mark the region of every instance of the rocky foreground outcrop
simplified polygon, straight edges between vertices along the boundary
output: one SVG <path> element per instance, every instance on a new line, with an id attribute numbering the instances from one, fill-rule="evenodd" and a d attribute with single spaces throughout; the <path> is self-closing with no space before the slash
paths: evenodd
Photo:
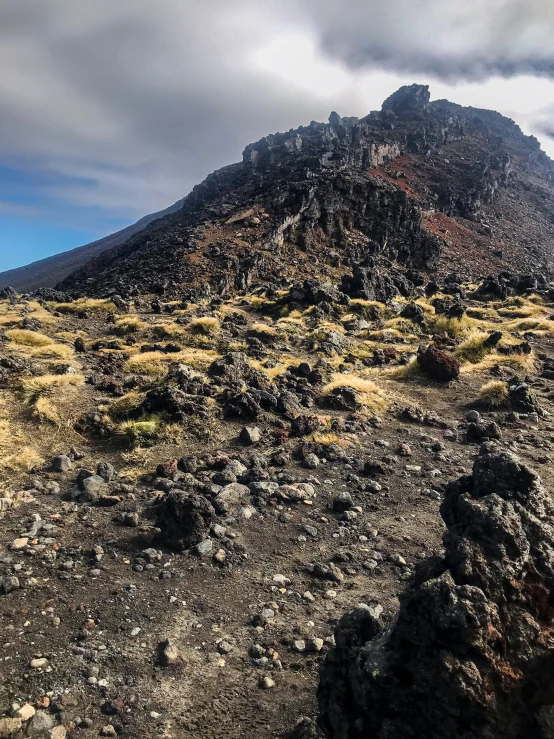
<path id="1" fill-rule="evenodd" d="M 471 474 L 449 485 L 440 511 L 446 524 L 444 557 L 425 560 L 402 598 L 396 621 L 385 630 L 365 605 L 344 615 L 336 631 L 336 647 L 330 652 L 322 668 L 318 695 L 321 725 L 327 736 L 337 739 L 443 739 L 449 737 L 460 739 L 552 739 L 554 732 L 554 505 L 537 474 L 491 442 L 484 443 Z"/>

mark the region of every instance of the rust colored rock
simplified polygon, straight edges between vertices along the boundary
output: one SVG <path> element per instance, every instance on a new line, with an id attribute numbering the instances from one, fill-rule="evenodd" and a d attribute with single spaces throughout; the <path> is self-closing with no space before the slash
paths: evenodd
<path id="1" fill-rule="evenodd" d="M 417 362 L 422 371 L 432 379 L 439 381 L 450 381 L 457 378 L 460 373 L 460 362 L 451 355 L 445 352 L 432 345 L 430 345 L 426 348 L 420 347 L 417 356 Z"/>
<path id="2" fill-rule="evenodd" d="M 177 471 L 178 467 L 178 461 L 175 459 L 171 459 L 163 462 L 158 465 L 156 469 L 156 474 L 161 477 L 169 477 L 173 475 Z"/>

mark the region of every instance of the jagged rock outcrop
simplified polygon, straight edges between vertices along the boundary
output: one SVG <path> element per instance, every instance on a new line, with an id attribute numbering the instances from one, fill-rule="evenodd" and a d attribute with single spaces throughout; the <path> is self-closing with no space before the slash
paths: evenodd
<path id="1" fill-rule="evenodd" d="M 413 85 L 399 89 L 384 102 L 383 109 L 358 118 L 332 113 L 327 124 L 313 121 L 307 126 L 265 137 L 245 148 L 242 161 L 214 172 L 185 198 L 181 209 L 156 221 L 124 243 L 104 253 L 64 280 L 59 288 L 72 294 L 119 295 L 125 298 L 145 291 L 200 298 L 242 290 L 255 281 L 278 285 L 284 282 L 328 279 L 329 267 L 342 270 L 346 294 L 380 299 L 394 286 L 385 284 L 388 275 L 396 285 L 406 270 L 425 272 L 455 265 L 465 274 L 481 276 L 509 266 L 542 268 L 550 256 L 554 226 L 551 216 L 554 169 L 533 138 L 525 137 L 513 122 L 493 112 L 461 107 L 445 101 L 431 102 L 428 86 Z"/>
<path id="2" fill-rule="evenodd" d="M 449 485 L 440 511 L 447 527 L 444 537 L 445 556 L 428 559 L 418 567 L 413 583 L 402 596 L 399 613 L 390 627 L 384 630 L 365 605 L 344 615 L 336 631 L 336 647 L 330 652 L 322 668 L 318 695 L 321 724 L 328 736 L 337 739 L 443 739 L 448 736 L 465 739 L 551 739 L 554 735 L 554 633 L 554 505 L 536 473 L 493 442 L 484 443 L 471 474 Z"/>

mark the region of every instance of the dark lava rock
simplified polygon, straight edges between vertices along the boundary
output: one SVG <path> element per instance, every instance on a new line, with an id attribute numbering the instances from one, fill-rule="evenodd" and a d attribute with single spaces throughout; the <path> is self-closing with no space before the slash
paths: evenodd
<path id="1" fill-rule="evenodd" d="M 209 414 L 209 410 L 205 400 L 200 396 L 188 394 L 176 388 L 169 386 L 160 386 L 149 391 L 141 407 L 144 412 L 149 413 L 155 413 L 161 411 L 165 412 L 171 420 L 182 422 L 188 417 L 193 416 L 198 416 L 205 419 Z"/>
<path id="2" fill-rule="evenodd" d="M 422 307 L 416 303 L 408 303 L 402 310 L 400 313 L 401 317 L 409 319 L 417 323 L 423 322 L 424 318 L 424 312 Z"/>
<path id="3" fill-rule="evenodd" d="M 527 383 L 521 381 L 517 378 L 513 378 L 509 384 L 509 399 L 513 410 L 524 413 L 529 413 L 538 412 L 542 414 L 536 398 Z"/>
<path id="4" fill-rule="evenodd" d="M 417 356 L 417 361 L 422 371 L 432 379 L 439 381 L 450 381 L 457 378 L 460 373 L 460 363 L 454 357 L 430 344 L 427 348 L 420 347 Z"/>
<path id="5" fill-rule="evenodd" d="M 487 423 L 482 421 L 480 422 L 469 423 L 466 434 L 467 440 L 475 442 L 484 440 L 485 439 L 500 439 L 502 435 L 500 428 L 496 422 L 491 422 Z"/>
<path id="6" fill-rule="evenodd" d="M 326 395 L 322 396 L 321 403 L 323 406 L 337 410 L 353 410 L 357 409 L 359 405 L 357 397 L 357 393 L 354 388 L 347 386 L 335 388 Z"/>
<path id="7" fill-rule="evenodd" d="M 187 493 L 181 490 L 171 490 L 158 506 L 156 525 L 161 531 L 160 537 L 164 545 L 177 551 L 188 549 L 209 537 L 210 526 L 214 523 L 215 515 L 214 509 L 207 499 L 194 493 Z"/>
<path id="8" fill-rule="evenodd" d="M 451 300 L 439 298 L 433 302 L 433 306 L 435 309 L 435 314 L 444 315 L 448 318 L 461 318 L 465 312 L 466 308 L 458 299 Z"/>
<path id="9" fill-rule="evenodd" d="M 554 651 L 552 638 L 554 577 L 554 505 L 536 473 L 510 454 L 488 441 L 473 465 L 473 474 L 448 485 L 440 511 L 447 527 L 444 537 L 445 557 L 432 557 L 419 565 L 413 582 L 401 597 L 400 613 L 386 631 L 364 605 L 354 609 L 342 618 L 335 632 L 336 646 L 329 653 L 322 668 L 318 696 L 321 726 L 331 738 L 442 739 L 450 737 L 461 739 L 551 739 L 554 690 Z"/>

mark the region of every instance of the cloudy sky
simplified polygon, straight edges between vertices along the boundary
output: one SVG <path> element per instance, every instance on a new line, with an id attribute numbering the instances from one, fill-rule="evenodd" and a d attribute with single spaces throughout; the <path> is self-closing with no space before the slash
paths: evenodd
<path id="1" fill-rule="evenodd" d="M 0 271 L 89 242 L 176 201 L 214 169 L 240 159 L 244 145 L 269 133 L 325 119 L 333 108 L 343 115 L 365 115 L 400 85 L 417 82 L 431 85 L 432 99 L 445 98 L 466 105 L 493 108 L 515 119 L 526 132 L 537 135 L 548 154 L 554 154 L 554 79 L 554 3 L 550 0 L 466 0 L 456 3 L 443 0 L 127 0 L 0 0 Z"/>

